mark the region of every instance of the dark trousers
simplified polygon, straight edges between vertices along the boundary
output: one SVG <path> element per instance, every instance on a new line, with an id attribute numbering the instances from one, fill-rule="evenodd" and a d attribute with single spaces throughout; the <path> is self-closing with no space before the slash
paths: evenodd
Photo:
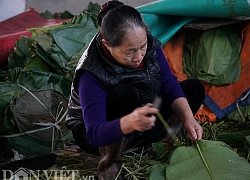
<path id="1" fill-rule="evenodd" d="M 126 115 L 132 112 L 136 108 L 140 106 L 139 95 L 137 89 L 133 85 L 129 84 L 121 84 L 114 89 L 108 96 L 107 105 L 107 119 L 110 120 Z M 179 83 L 186 97 L 193 114 L 197 112 L 203 102 L 205 96 L 205 92 L 204 88 L 202 84 L 199 80 L 195 79 L 188 79 Z M 155 127 L 148 131 L 143 133 L 134 132 L 130 137 L 127 148 L 129 148 L 141 142 L 140 144 L 144 145 L 148 143 L 151 143 L 152 139 L 159 140 L 153 136 L 155 132 L 159 132 L 159 129 L 163 128 L 163 126 L 159 120 L 157 119 Z M 80 148 L 87 152 L 92 154 L 99 155 L 99 151 L 97 147 L 94 147 L 90 144 L 88 142 L 86 138 L 86 131 L 84 127 L 82 128 L 78 128 L 78 130 L 73 132 L 73 136 L 76 142 Z M 169 119 L 173 113 L 170 106 L 166 105 L 163 100 L 160 110 L 161 114 L 165 120 Z M 169 124 L 173 124 L 170 121 Z"/>

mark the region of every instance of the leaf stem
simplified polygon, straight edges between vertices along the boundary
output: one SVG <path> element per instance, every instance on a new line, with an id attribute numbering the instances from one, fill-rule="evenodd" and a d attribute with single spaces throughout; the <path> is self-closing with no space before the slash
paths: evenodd
<path id="1" fill-rule="evenodd" d="M 210 170 L 210 168 L 209 168 L 207 163 L 203 155 L 197 140 L 195 140 L 195 143 L 199 153 L 204 164 L 210 176 L 211 180 L 215 180 L 214 179 Z"/>
<path id="2" fill-rule="evenodd" d="M 168 124 L 164 119 L 160 113 L 159 112 L 157 113 L 156 114 L 165 127 L 169 134 L 172 138 L 176 144 L 176 145 L 181 146 L 182 146 L 181 143 L 178 138 Z"/>

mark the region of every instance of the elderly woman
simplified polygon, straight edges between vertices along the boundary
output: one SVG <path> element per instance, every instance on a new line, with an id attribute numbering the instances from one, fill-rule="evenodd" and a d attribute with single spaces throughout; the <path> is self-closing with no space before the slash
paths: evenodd
<path id="1" fill-rule="evenodd" d="M 171 72 L 166 59 L 161 48 L 161 42 L 151 35 L 140 14 L 135 8 L 125 5 L 121 2 L 113 0 L 108 2 L 103 5 L 98 16 L 98 21 L 100 26 L 100 30 L 95 36 L 81 58 L 77 66 L 72 86 L 71 96 L 69 102 L 66 123 L 67 127 L 72 130 L 75 141 L 84 151 L 94 154 L 99 154 L 101 158 L 98 167 L 99 179 L 111 180 L 124 178 L 118 174 L 121 167 L 122 159 L 121 155 L 124 150 L 135 146 L 144 147 L 148 146 L 153 142 L 159 141 L 168 142 L 172 141 L 161 122 L 154 116 L 159 110 L 178 136 L 183 125 L 186 129 L 188 138 L 192 140 L 198 140 L 202 138 L 202 128 L 193 116 L 199 108 L 203 101 L 204 97 L 204 89 L 201 83 L 196 79 L 191 79 L 178 83 L 176 78 Z M 151 104 L 155 96 L 161 97 L 162 101 L 161 108 L 158 109 Z"/>

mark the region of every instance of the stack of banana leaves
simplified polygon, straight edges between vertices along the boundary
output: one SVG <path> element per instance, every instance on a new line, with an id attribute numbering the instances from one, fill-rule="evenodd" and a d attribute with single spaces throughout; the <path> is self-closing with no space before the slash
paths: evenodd
<path id="1" fill-rule="evenodd" d="M 32 33 L 32 37 L 23 36 L 16 42 L 15 49 L 10 52 L 7 71 L 1 72 L 0 77 L 0 137 L 1 135 L 0 155 L 12 155 L 12 148 L 26 156 L 49 153 L 61 142 L 71 137 L 70 133 L 65 127 L 63 122 L 65 118 L 67 106 L 67 101 L 70 94 L 70 88 L 75 67 L 81 55 L 98 29 L 96 16 L 100 9 L 100 5 L 90 3 L 87 9 L 78 15 L 59 25 L 51 27 L 44 27 L 28 29 Z"/>

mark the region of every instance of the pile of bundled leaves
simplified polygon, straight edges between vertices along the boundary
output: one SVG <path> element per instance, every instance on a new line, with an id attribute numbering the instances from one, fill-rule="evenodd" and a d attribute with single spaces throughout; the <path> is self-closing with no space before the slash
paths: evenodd
<path id="1" fill-rule="evenodd" d="M 63 120 L 66 114 L 67 105 L 67 101 L 70 95 L 70 88 L 75 68 L 83 52 L 87 47 L 93 36 L 99 29 L 96 19 L 96 16 L 100 9 L 100 5 L 90 3 L 87 9 L 80 14 L 59 25 L 51 27 L 45 27 L 29 29 L 32 34 L 32 38 L 23 36 L 16 42 L 15 49 L 11 51 L 8 61 L 8 68 L 7 72 L 1 72 L 0 77 L 0 128 L 1 144 L 0 155 L 8 155 L 12 156 L 12 149 L 16 150 L 20 153 L 26 156 L 48 153 L 50 152 L 54 141 L 59 141 L 66 138 L 69 133 L 64 126 Z"/>

